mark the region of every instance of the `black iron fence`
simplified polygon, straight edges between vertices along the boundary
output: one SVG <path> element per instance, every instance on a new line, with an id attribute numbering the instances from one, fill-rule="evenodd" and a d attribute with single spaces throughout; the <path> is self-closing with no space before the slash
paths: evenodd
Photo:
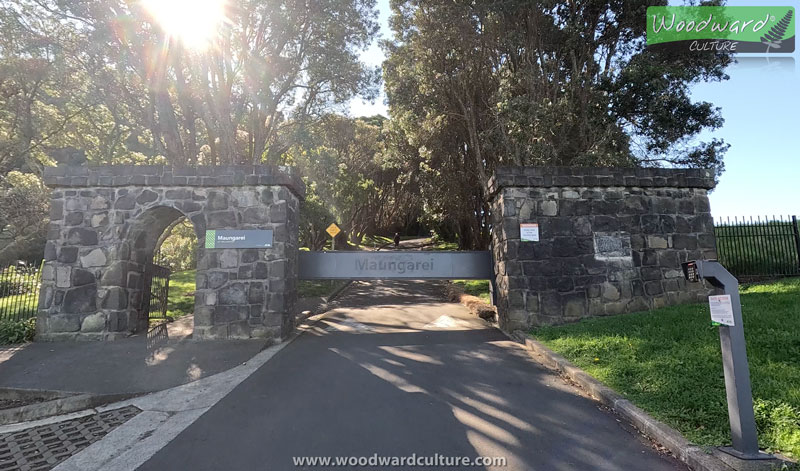
<path id="1" fill-rule="evenodd" d="M 800 230 L 796 216 L 786 217 L 776 217 L 771 218 L 721 219 L 715 222 L 715 234 L 719 261 L 739 279 L 762 278 L 781 276 L 800 276 Z"/>
<path id="2" fill-rule="evenodd" d="M 38 300 L 41 278 L 41 263 L 33 264 L 16 263 L 0 269 L 0 321 L 19 321 L 35 317 L 37 312 Z"/>

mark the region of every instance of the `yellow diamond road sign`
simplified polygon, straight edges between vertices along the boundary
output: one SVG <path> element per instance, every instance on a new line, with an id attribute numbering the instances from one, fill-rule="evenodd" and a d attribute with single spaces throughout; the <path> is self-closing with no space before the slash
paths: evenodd
<path id="1" fill-rule="evenodd" d="M 327 233 L 332 237 L 336 237 L 341 231 L 341 229 L 334 223 L 332 223 L 326 230 Z"/>

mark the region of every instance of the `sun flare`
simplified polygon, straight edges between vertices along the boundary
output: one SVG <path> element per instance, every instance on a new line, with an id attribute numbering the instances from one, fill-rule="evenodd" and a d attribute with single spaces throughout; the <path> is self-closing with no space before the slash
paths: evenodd
<path id="1" fill-rule="evenodd" d="M 226 0 L 142 0 L 142 4 L 169 36 L 180 40 L 186 47 L 199 50 L 206 49 L 212 42 L 225 18 L 225 8 Z"/>

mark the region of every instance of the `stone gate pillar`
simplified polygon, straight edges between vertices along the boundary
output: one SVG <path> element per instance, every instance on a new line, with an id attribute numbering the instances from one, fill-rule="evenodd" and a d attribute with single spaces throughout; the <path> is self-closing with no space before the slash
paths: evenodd
<path id="1" fill-rule="evenodd" d="M 111 339 L 145 331 L 148 321 L 142 305 L 145 265 L 151 262 L 158 238 L 171 223 L 184 215 L 193 225 L 198 239 L 194 323 L 194 339 L 260 338 L 279 339 L 291 331 L 294 322 L 292 313 L 297 288 L 298 206 L 305 192 L 303 182 L 285 169 L 266 166 L 229 166 L 178 168 L 155 166 L 63 167 L 45 168 L 45 183 L 52 189 L 51 214 L 37 323 L 37 340 L 71 339 L 88 340 Z M 218 250 L 204 248 L 206 230 L 213 229 L 272 229 L 274 242 L 271 248 Z"/>
<path id="2" fill-rule="evenodd" d="M 699 301 L 710 292 L 705 285 L 684 281 L 680 264 L 688 260 L 716 258 L 713 225 L 707 193 L 715 185 L 712 171 L 692 169 L 641 169 L 509 167 L 499 169 L 490 181 L 493 228 L 492 242 L 501 326 L 508 331 L 577 320 L 584 317 L 648 310 L 674 304 Z M 523 241 L 520 232 L 520 223 L 538 225 L 538 241 Z"/>

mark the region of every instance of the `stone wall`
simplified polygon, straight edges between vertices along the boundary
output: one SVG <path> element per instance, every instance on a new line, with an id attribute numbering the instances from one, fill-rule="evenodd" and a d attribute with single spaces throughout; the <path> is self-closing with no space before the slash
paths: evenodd
<path id="1" fill-rule="evenodd" d="M 142 303 L 145 265 L 151 261 L 159 236 L 173 222 L 184 215 L 193 223 L 199 241 L 195 304 L 194 339 L 238 338 L 281 338 L 293 329 L 292 310 L 296 294 L 299 202 L 305 194 L 302 181 L 282 169 L 264 166 L 233 166 L 178 168 L 151 166 L 64 167 L 45 168 L 45 182 L 53 191 L 37 324 L 37 338 L 45 340 L 68 339 L 110 339 L 145 330 L 148 322 Z M 262 249 L 204 249 L 206 229 L 273 229 L 273 247 Z"/>
<path id="2" fill-rule="evenodd" d="M 699 301 L 709 293 L 704 284 L 685 282 L 680 264 L 688 260 L 716 258 L 713 225 L 707 193 L 715 185 L 712 172 L 704 170 L 672 169 L 549 168 L 515 167 L 499 169 L 491 180 L 493 223 L 492 239 L 501 326 L 508 330 L 528 329 L 532 326 L 563 323 L 586 317 L 646 310 L 679 303 Z M 520 223 L 538 223 L 540 235 L 539 242 L 521 242 Z"/>

